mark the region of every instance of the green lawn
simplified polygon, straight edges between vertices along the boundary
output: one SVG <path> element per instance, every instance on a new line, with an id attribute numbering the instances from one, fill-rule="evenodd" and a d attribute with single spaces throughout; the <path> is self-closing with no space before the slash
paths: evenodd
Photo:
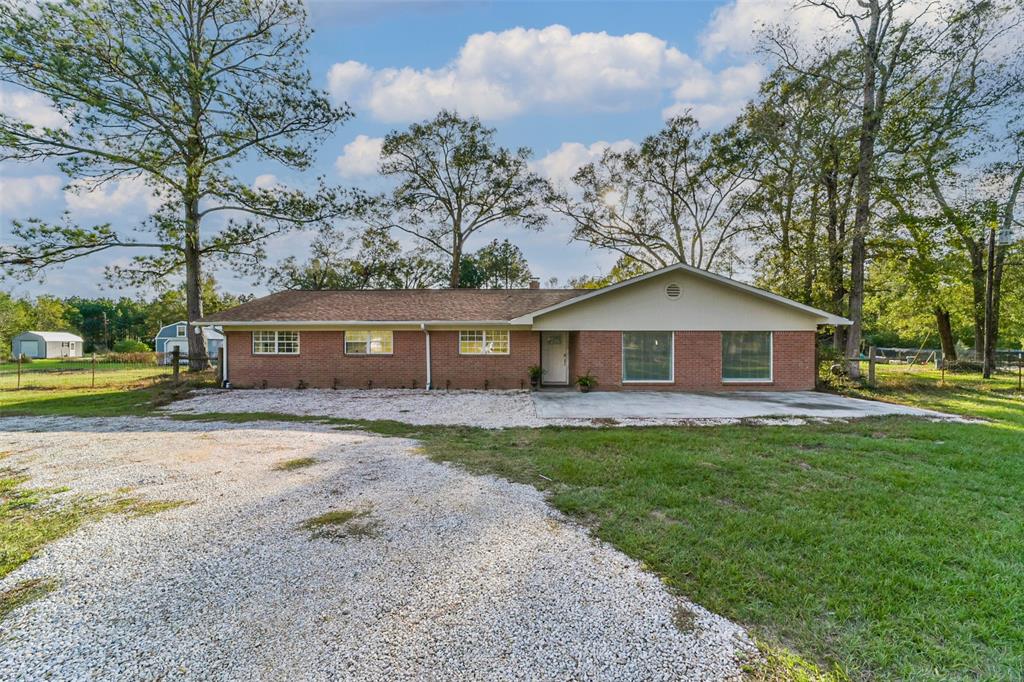
<path id="1" fill-rule="evenodd" d="M 592 429 L 554 428 L 495 431 L 326 420 L 342 428 L 361 427 L 382 433 L 418 437 L 428 457 L 534 485 L 550 494 L 552 504 L 591 527 L 596 535 L 644 562 L 678 592 L 749 627 L 777 664 L 758 675 L 800 676 L 790 664 L 803 661 L 837 677 L 860 679 L 1020 679 L 1024 667 L 1024 456 L 1024 398 L 1016 392 L 1016 376 L 983 383 L 977 375 L 949 375 L 940 387 L 938 374 L 924 370 L 882 366 L 877 389 L 845 388 L 844 393 L 912 404 L 989 420 L 976 423 L 933 422 L 904 416 L 805 426 L 660 427 Z M 105 415 L 122 402 L 130 412 L 145 413 L 151 394 L 129 403 L 125 395 L 91 395 L 22 401 L 15 410 L 84 415 L 97 408 Z M 220 415 L 231 421 L 280 418 L 274 414 Z"/>
<path id="2" fill-rule="evenodd" d="M 46 388 L 57 389 L 119 387 L 135 385 L 143 381 L 155 381 L 169 377 L 173 368 L 166 365 L 97 361 L 94 368 L 90 358 L 72 359 L 42 359 L 20 364 L 20 378 L 18 363 L 0 363 L 0 392 L 18 389 Z"/>
<path id="3" fill-rule="evenodd" d="M 982 384 L 977 376 L 949 377 L 943 388 L 929 372 L 879 372 L 880 390 L 848 390 L 863 397 L 870 395 L 993 420 L 986 423 L 936 423 L 904 416 L 806 427 L 745 426 L 585 430 L 575 429 L 510 430 L 501 432 L 432 430 L 423 434 L 429 456 L 520 481 L 550 492 L 553 505 L 592 526 L 596 535 L 646 563 L 682 594 L 745 625 L 771 649 L 787 648 L 824 669 L 856 679 L 1020 679 L 1024 671 L 1024 399 L 1015 392 L 1016 378 Z"/>

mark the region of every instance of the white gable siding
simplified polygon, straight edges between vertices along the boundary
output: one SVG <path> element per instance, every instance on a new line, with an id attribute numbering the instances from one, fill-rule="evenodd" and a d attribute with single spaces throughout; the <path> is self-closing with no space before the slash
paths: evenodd
<path id="1" fill-rule="evenodd" d="M 535 318 L 533 328 L 537 330 L 604 330 L 665 331 L 676 330 L 721 331 L 765 330 L 780 331 L 814 331 L 823 320 L 816 315 L 685 272 L 673 271 L 570 305 Z M 683 292 L 674 300 L 666 295 L 666 287 L 671 283 L 679 284 Z"/>

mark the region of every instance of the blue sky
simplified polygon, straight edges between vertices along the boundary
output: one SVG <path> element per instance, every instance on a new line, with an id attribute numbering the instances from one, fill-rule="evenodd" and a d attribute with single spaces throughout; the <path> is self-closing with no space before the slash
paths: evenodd
<path id="1" fill-rule="evenodd" d="M 379 141 L 387 132 L 428 116 L 443 106 L 477 114 L 496 129 L 500 144 L 533 148 L 535 170 L 561 183 L 582 163 L 595 157 L 607 144 L 629 145 L 658 130 L 667 115 L 690 108 L 709 129 L 726 124 L 753 92 L 766 69 L 753 52 L 753 31 L 762 22 L 785 21 L 812 35 L 821 15 L 796 14 L 780 1 L 740 0 L 721 2 L 383 2 L 363 4 L 313 1 L 309 5 L 313 34 L 308 62 L 316 85 L 330 92 L 335 101 L 347 100 L 357 114 L 320 151 L 315 169 L 302 177 L 269 163 L 248 163 L 239 170 L 251 182 L 308 186 L 317 174 L 340 185 L 380 188 L 373 173 Z M 34 216 L 53 218 L 67 208 L 75 220 L 91 224 L 108 221 L 131 228 L 153 204 L 144 184 L 127 182 L 87 192 L 70 192 L 52 164 L 0 164 L 0 229 L 8 231 L 10 219 Z M 540 234 L 496 228 L 476 236 L 467 247 L 474 250 L 493 238 L 508 237 L 523 248 L 534 272 L 545 280 L 597 273 L 610 267 L 615 255 L 570 243 L 568 226 L 555 220 Z M 4 282 L 4 288 L 21 293 L 114 295 L 102 276 L 103 265 L 126 262 L 131 253 L 122 250 L 93 257 L 47 274 L 41 286 Z M 46 104 L 9 88 L 0 89 L 0 110 L 31 120 L 46 120 Z M 270 262 L 291 254 L 303 256 L 311 236 L 292 237 L 270 244 Z M 263 293 L 266 289 L 248 279 L 217 271 L 217 278 L 228 291 Z"/>

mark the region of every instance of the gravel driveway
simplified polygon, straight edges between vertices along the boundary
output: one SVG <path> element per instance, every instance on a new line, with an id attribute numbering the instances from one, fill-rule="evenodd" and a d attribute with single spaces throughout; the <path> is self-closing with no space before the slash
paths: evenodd
<path id="1" fill-rule="evenodd" d="M 0 583 L 1 590 L 29 577 L 56 577 L 59 589 L 9 615 L 0 625 L 0 679 L 363 679 L 722 679 L 739 675 L 737 657 L 750 653 L 750 641 L 740 627 L 669 594 L 656 577 L 552 510 L 535 489 L 430 462 L 416 451 L 415 442 L 294 424 L 233 425 L 130 418 L 91 420 L 29 418 L 0 420 L 0 449 L 15 452 L 3 464 L 29 470 L 32 486 L 67 485 L 80 492 L 108 492 L 125 487 L 150 498 L 190 500 L 193 504 L 143 518 L 107 517 L 52 545 Z M 362 533 L 315 539 L 299 524 L 330 510 L 361 511 Z M 277 462 L 312 456 L 318 463 L 292 472 L 273 469 Z"/>

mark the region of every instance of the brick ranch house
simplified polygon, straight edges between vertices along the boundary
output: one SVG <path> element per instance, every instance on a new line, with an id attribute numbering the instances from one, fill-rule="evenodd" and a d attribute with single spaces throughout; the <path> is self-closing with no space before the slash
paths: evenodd
<path id="1" fill-rule="evenodd" d="M 598 290 L 517 289 L 283 291 L 205 317 L 195 324 L 222 328 L 225 338 L 225 379 L 231 387 L 518 389 L 529 385 L 528 367 L 542 366 L 544 386 L 570 386 L 578 375 L 595 375 L 598 391 L 623 389 L 709 391 L 740 389 L 806 390 L 815 387 L 815 338 L 819 325 L 848 325 L 848 320 L 719 275 L 685 265 L 675 265 Z"/>

